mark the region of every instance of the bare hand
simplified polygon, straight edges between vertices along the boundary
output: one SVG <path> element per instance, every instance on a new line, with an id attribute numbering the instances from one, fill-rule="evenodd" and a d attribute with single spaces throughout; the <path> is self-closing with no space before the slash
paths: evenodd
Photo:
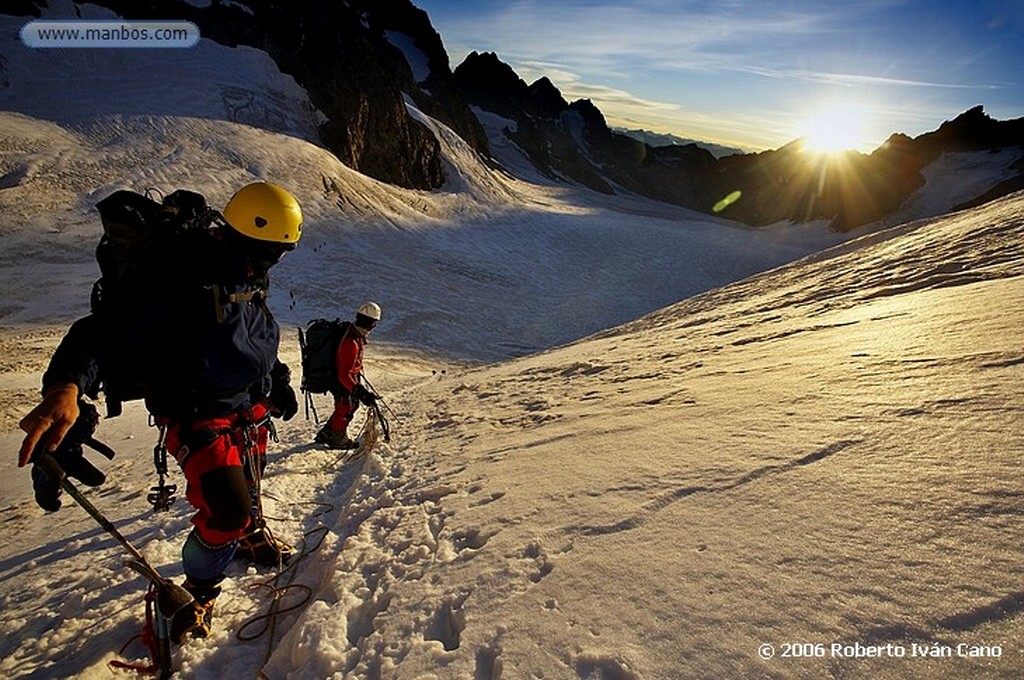
<path id="1" fill-rule="evenodd" d="M 48 389 L 41 403 L 20 421 L 19 426 L 27 433 L 20 450 L 18 465 L 22 467 L 29 463 L 36 448 L 41 442 L 47 452 L 53 452 L 79 416 L 78 397 L 78 387 L 72 384 L 64 384 Z"/>

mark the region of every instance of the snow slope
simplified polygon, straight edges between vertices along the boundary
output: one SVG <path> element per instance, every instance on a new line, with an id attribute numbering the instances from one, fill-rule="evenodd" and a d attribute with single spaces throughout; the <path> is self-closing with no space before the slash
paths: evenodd
<path id="1" fill-rule="evenodd" d="M 360 521 L 336 527 L 348 539 L 327 570 L 316 601 L 283 638 L 267 668 L 271 677 L 459 677 L 568 678 L 791 677 L 1018 677 L 1022 671 L 1020 563 L 1021 470 L 1024 357 L 1018 332 L 1024 322 L 1024 194 L 988 207 L 926 223 L 858 251 L 786 267 L 697 297 L 570 346 L 418 385 L 401 394 L 402 442 L 378 458 L 354 504 Z M 795 643 L 812 658 L 780 658 Z"/>
<path id="2" fill-rule="evenodd" d="M 313 426 L 301 421 L 286 424 L 267 479 L 268 512 L 283 535 L 316 548 L 289 578 L 313 593 L 297 612 L 279 617 L 275 632 L 245 643 L 231 636 L 272 601 L 261 585 L 273 575 L 238 566 L 223 594 L 216 637 L 189 643 L 178 652 L 183 677 L 268 677 L 505 678 L 846 677 L 1018 677 L 1022 670 L 1019 518 L 1023 357 L 1021 348 L 1024 194 L 996 204 L 902 230 L 861 250 L 811 259 L 699 296 L 574 344 L 497 365 L 437 373 L 403 355 L 374 354 L 369 368 L 397 413 L 395 441 L 350 464 L 305 445 Z M 113 647 L 131 636 L 141 607 L 137 580 L 119 566 L 116 547 L 74 507 L 46 517 L 21 492 L 0 513 L 9 539 L 0 564 L 5 618 L 1 668 L 8 677 L 107 677 Z M 167 573 L 177 574 L 175 553 L 188 512 L 180 503 L 169 516 L 150 516 L 141 497 L 149 482 L 146 458 L 125 453 L 110 467 L 113 480 L 92 495 Z M 102 427 L 103 437 L 121 450 L 152 441 L 138 409 Z M 768 646 L 822 657 L 762 659 Z M 284 602 L 301 602 L 307 591 L 293 590 Z"/>
<path id="3" fill-rule="evenodd" d="M 1023 673 L 1020 583 L 1021 457 L 1024 194 L 948 217 L 905 225 L 745 279 L 839 241 L 816 224 L 754 230 L 647 201 L 532 183 L 493 172 L 444 127 L 427 119 L 448 152 L 450 184 L 434 194 L 396 189 L 352 172 L 293 130 L 268 131 L 230 116 L 214 96 L 192 113 L 171 109 L 158 89 L 147 92 L 148 110 L 122 115 L 111 98 L 66 96 L 44 112 L 25 107 L 33 90 L 75 89 L 82 74 L 73 61 L 33 70 L 11 43 L 0 43 L 13 79 L 0 97 L 0 283 L 7 294 L 0 312 L 0 438 L 9 454 L 0 460 L 0 677 L 123 677 L 106 665 L 138 629 L 143 610 L 140 581 L 121 566 L 121 551 L 74 503 L 49 516 L 33 505 L 26 471 L 14 468 L 18 418 L 31 408 L 46 360 L 68 321 L 86 310 L 97 229 L 91 204 L 116 187 L 198 187 L 217 205 L 253 176 L 284 182 L 298 194 L 308 218 L 303 244 L 275 271 L 273 307 L 288 330 L 283 358 L 297 362 L 294 326 L 316 316 L 345 316 L 366 296 L 381 301 L 386 315 L 368 351 L 367 374 L 393 407 L 394 440 L 356 461 L 308 446 L 316 425 L 300 418 L 281 425 L 266 479 L 266 512 L 280 535 L 309 553 L 284 575 L 236 564 L 219 599 L 216 634 L 176 650 L 181 677 L 355 678 L 1018 677 Z M 102 423 L 99 436 L 118 450 L 106 484 L 88 495 L 169 576 L 180 577 L 178 554 L 190 512 L 181 500 L 165 515 L 152 515 L 144 498 L 154 479 L 149 460 L 155 434 L 137 403 L 123 417 Z M 289 86 L 256 52 L 225 50 L 216 77 L 260 91 Z M 263 621 L 273 602 L 273 585 L 290 611 Z M 161 61 L 150 68 L 187 74 L 189 64 Z M 285 121 L 301 120 L 302 105 L 280 107 Z"/>

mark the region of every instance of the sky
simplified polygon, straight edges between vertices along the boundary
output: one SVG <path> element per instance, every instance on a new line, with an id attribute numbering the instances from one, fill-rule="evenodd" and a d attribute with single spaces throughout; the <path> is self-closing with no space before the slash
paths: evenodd
<path id="1" fill-rule="evenodd" d="M 870 151 L 896 131 L 916 137 L 980 103 L 991 117 L 1001 120 L 1024 117 L 1024 3 L 1019 0 L 856 0 L 763 2 L 756 0 L 615 0 L 565 0 L 556 4 L 534 0 L 413 0 L 427 12 L 442 38 L 455 68 L 470 51 L 494 51 L 529 83 L 546 74 L 568 99 L 592 98 L 612 125 L 653 130 L 755 150 L 780 147 L 796 138 L 816 135 L 820 144 Z"/>

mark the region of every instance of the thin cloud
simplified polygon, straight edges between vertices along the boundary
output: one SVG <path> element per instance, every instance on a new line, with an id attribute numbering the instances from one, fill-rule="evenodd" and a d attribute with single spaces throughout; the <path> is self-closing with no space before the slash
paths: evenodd
<path id="1" fill-rule="evenodd" d="M 547 62 L 525 62 L 513 64 L 513 68 L 528 83 L 543 77 L 549 78 L 559 89 L 568 101 L 579 99 L 591 99 L 600 105 L 629 106 L 638 110 L 647 111 L 679 112 L 682 108 L 677 104 L 646 99 L 626 90 L 584 81 L 579 75 L 561 66 Z"/>
<path id="2" fill-rule="evenodd" d="M 818 72 L 799 69 L 774 69 L 752 66 L 744 66 L 734 70 L 768 78 L 797 80 L 836 85 L 916 87 L 929 88 L 962 89 L 1001 89 L 999 85 L 975 83 L 965 84 L 935 82 L 859 74 Z"/>

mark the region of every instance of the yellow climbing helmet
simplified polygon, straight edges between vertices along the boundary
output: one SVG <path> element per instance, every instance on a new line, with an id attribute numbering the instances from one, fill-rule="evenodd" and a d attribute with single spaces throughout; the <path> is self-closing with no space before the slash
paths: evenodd
<path id="1" fill-rule="evenodd" d="M 234 194 L 223 211 L 223 217 L 237 232 L 257 240 L 293 244 L 297 243 L 301 237 L 302 223 L 302 213 L 298 202 L 293 195 L 280 186 L 266 182 L 255 182 L 242 188 Z"/>

